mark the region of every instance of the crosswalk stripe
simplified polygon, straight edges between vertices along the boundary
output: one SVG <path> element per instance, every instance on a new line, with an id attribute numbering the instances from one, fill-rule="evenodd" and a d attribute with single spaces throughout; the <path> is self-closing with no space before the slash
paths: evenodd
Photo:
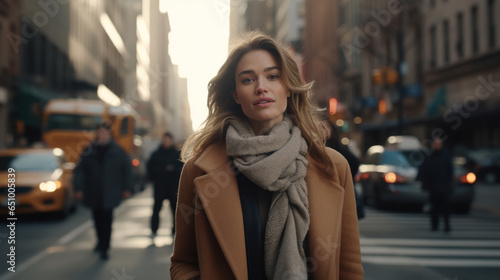
<path id="1" fill-rule="evenodd" d="M 419 265 L 417 266 L 436 267 L 500 267 L 500 260 L 492 259 L 455 259 L 447 258 L 449 259 L 433 258 L 417 258 L 398 256 L 362 256 L 363 263 L 377 264 L 384 265 L 399 265 L 412 266 Z"/>
<path id="2" fill-rule="evenodd" d="M 473 249 L 456 249 L 428 248 L 423 248 L 401 247 L 391 247 L 373 246 L 368 247 L 361 247 L 362 254 L 378 255 L 383 254 L 397 255 L 416 256 L 439 256 L 470 257 L 500 257 L 500 250 L 489 250 L 485 249 L 481 250 Z"/>
<path id="3" fill-rule="evenodd" d="M 417 246 L 450 247 L 500 247 L 500 240 L 478 240 L 456 239 L 451 240 L 449 239 L 408 239 L 377 238 L 360 238 L 360 242 L 361 246 L 380 245 L 407 246 Z"/>
<path id="4" fill-rule="evenodd" d="M 452 231 L 448 233 L 430 231 L 430 219 L 428 214 L 396 213 L 379 212 L 375 210 L 368 210 L 364 219 L 359 222 L 360 229 L 362 234 L 360 239 L 362 258 L 363 263 L 381 265 L 404 266 L 449 267 L 500 267 L 500 224 L 486 219 L 477 219 L 469 217 L 451 217 L 451 223 Z M 363 229 L 370 231 L 374 229 L 380 229 L 381 226 L 389 232 L 393 229 L 406 230 L 417 230 L 417 234 L 411 234 L 416 238 L 384 238 L 384 235 L 376 237 L 366 237 L 363 233 Z M 419 236 L 418 231 L 424 235 Z"/>

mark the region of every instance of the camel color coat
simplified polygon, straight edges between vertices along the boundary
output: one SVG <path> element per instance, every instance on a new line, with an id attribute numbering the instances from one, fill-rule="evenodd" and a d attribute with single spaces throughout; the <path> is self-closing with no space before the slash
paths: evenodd
<path id="1" fill-rule="evenodd" d="M 236 177 L 230 161 L 226 154 L 226 147 L 222 144 L 209 146 L 197 159 L 190 160 L 186 163 L 182 172 L 179 188 L 176 216 L 176 232 L 170 270 L 172 280 L 186 280 L 201 276 L 201 280 L 248 279 L 242 212 Z M 327 153 L 334 165 L 334 171 L 330 179 L 326 179 L 312 163 L 312 158 L 306 157 L 309 161 L 306 178 L 308 190 L 310 221 L 308 237 L 309 248 L 308 263 L 314 280 L 363 279 L 356 209 L 352 178 L 347 161 L 336 151 L 326 147 Z M 282 279 L 289 279 L 284 275 Z"/>

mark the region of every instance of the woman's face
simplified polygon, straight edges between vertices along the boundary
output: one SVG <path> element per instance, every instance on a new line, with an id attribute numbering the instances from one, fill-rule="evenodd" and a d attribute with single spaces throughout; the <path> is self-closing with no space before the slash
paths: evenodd
<path id="1" fill-rule="evenodd" d="M 275 124 L 282 121 L 284 113 L 287 107 L 287 99 L 290 95 L 290 91 L 286 87 L 281 77 L 281 70 L 273 56 L 268 52 L 264 50 L 257 50 L 246 53 L 237 64 L 235 76 L 236 91 L 232 93 L 234 99 L 236 103 L 241 105 L 243 113 L 249 119 L 256 134 L 263 134 Z"/>

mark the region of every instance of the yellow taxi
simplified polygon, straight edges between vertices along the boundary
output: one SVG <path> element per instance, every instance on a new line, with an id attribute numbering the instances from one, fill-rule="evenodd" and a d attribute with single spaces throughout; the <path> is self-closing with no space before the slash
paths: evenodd
<path id="1" fill-rule="evenodd" d="M 15 215 L 25 213 L 55 212 L 64 217 L 68 215 L 77 206 L 77 201 L 74 196 L 73 181 L 73 171 L 75 164 L 66 161 L 63 150 L 56 148 L 28 148 L 26 149 L 12 149 L 0 150 L 0 202 L 2 206 L 0 209 L 1 214 Z"/>

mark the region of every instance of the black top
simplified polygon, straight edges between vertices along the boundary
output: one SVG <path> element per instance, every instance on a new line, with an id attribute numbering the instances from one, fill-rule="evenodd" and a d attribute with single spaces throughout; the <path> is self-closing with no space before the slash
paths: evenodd
<path id="1" fill-rule="evenodd" d="M 247 259 L 248 279 L 251 280 L 263 280 L 267 279 L 265 273 L 264 248 L 265 231 L 268 213 L 272 197 L 272 192 L 263 189 L 252 182 L 245 176 L 240 173 L 237 176 L 238 185 L 243 216 L 246 252 Z"/>
<path id="2" fill-rule="evenodd" d="M 428 190 L 431 196 L 442 196 L 451 195 L 453 190 L 453 166 L 451 157 L 447 150 L 443 148 L 442 150 L 436 150 L 426 158 L 420 167 L 418 177 L 422 182 L 422 187 L 427 190 Z"/>

